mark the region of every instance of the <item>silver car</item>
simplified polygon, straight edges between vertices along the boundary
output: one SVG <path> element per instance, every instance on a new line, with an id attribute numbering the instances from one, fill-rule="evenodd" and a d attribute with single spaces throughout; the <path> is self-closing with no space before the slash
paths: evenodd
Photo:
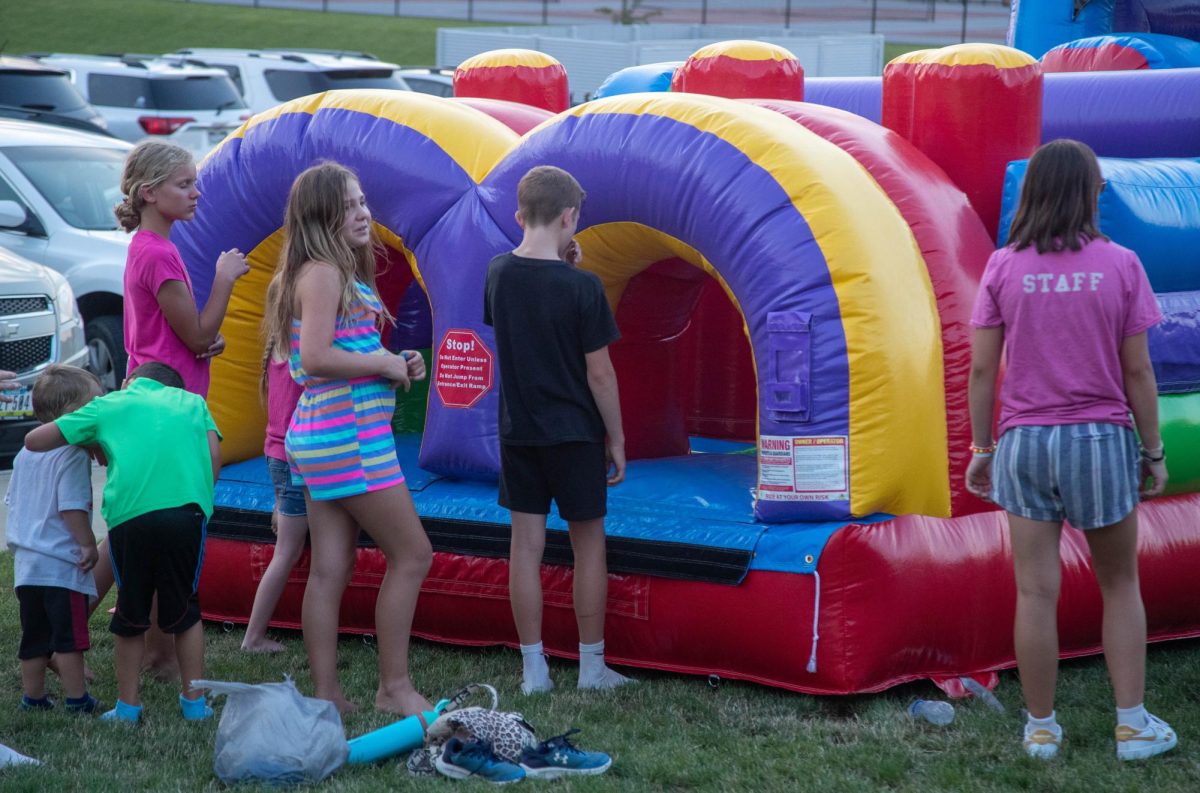
<path id="1" fill-rule="evenodd" d="M 87 362 L 88 352 L 85 346 L 82 323 L 70 285 L 57 272 L 0 249 L 0 369 L 16 372 L 23 387 L 20 391 L 6 392 L 16 398 L 11 402 L 0 402 L 0 464 L 6 465 L 20 448 L 26 432 L 37 424 L 32 414 L 28 387 L 46 366 L 55 362 L 81 366 Z"/>
<path id="2" fill-rule="evenodd" d="M 68 72 L 75 86 L 106 120 L 109 133 L 133 143 L 148 139 L 164 140 L 188 148 L 198 160 L 249 117 L 247 106 L 224 70 L 194 66 L 178 58 L 170 60 L 152 56 L 129 56 L 121 57 L 54 53 L 39 56 L 40 62 Z"/>
<path id="3" fill-rule="evenodd" d="M 126 359 L 123 334 L 123 276 L 130 237 L 118 227 L 111 208 L 122 199 L 119 186 L 124 157 L 133 146 L 123 141 L 54 126 L 0 119 L 0 247 L 62 273 L 73 288 L 84 323 L 90 355 L 89 366 L 110 389 L 117 387 L 124 373 Z"/>

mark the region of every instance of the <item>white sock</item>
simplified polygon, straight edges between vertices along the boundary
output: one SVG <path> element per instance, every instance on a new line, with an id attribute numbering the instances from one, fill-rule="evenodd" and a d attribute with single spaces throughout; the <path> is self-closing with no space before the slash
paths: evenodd
<path id="1" fill-rule="evenodd" d="M 531 645 L 520 645 L 523 663 L 523 680 L 521 688 L 523 694 L 528 694 L 553 690 L 553 685 L 544 653 L 543 643 L 539 642 Z"/>
<path id="2" fill-rule="evenodd" d="M 1053 733 L 1059 733 L 1061 729 L 1056 720 L 1056 711 L 1052 711 L 1049 716 L 1042 718 L 1038 718 L 1034 717 L 1030 714 L 1027 715 L 1027 727 L 1030 731 L 1038 729 L 1046 729 Z"/>
<path id="3" fill-rule="evenodd" d="M 1147 715 L 1148 715 L 1143 703 L 1131 708 L 1124 709 L 1120 708 L 1116 709 L 1118 725 L 1125 725 L 1137 730 L 1145 729 L 1148 723 Z"/>
<path id="4" fill-rule="evenodd" d="M 624 676 L 606 666 L 604 659 L 604 640 L 591 644 L 579 643 L 580 664 L 578 688 L 583 689 L 608 689 L 635 682 L 633 679 Z"/>

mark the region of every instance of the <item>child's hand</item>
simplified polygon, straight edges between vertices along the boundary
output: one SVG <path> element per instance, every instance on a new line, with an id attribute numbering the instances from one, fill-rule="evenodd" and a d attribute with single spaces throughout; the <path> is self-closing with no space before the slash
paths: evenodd
<path id="1" fill-rule="evenodd" d="M 234 282 L 244 275 L 249 272 L 249 266 L 246 262 L 244 255 L 236 248 L 227 251 L 223 251 L 220 255 L 216 264 L 215 280 L 224 280 L 230 283 Z"/>
<path id="2" fill-rule="evenodd" d="M 13 371 L 0 370 L 0 390 L 11 390 L 21 388 L 20 383 L 15 379 L 16 375 Z M 0 401 L 7 402 L 15 400 L 8 395 L 0 394 Z"/>
<path id="3" fill-rule="evenodd" d="M 223 353 L 226 347 L 226 342 L 222 334 L 218 333 L 214 341 L 205 352 L 195 356 L 200 359 L 205 359 L 214 357 Z"/>
<path id="4" fill-rule="evenodd" d="M 578 266 L 582 259 L 582 249 L 577 240 L 572 239 L 564 249 L 561 254 L 562 260 L 573 266 Z"/>
<path id="5" fill-rule="evenodd" d="M 426 376 L 426 366 L 423 357 L 419 352 L 411 350 L 405 350 L 400 353 L 407 361 L 407 369 L 410 381 L 415 382 L 424 380 Z"/>
<path id="6" fill-rule="evenodd" d="M 624 481 L 626 469 L 626 461 L 625 448 L 623 440 L 613 440 L 610 436 L 606 441 L 607 480 L 608 486 L 614 486 Z"/>
<path id="7" fill-rule="evenodd" d="M 1156 497 L 1162 494 L 1168 481 L 1168 474 L 1164 458 L 1156 461 L 1148 461 L 1144 456 L 1141 460 L 1141 474 L 1143 484 L 1149 480 L 1148 486 L 1144 484 L 1139 493 L 1143 499 Z"/>
<path id="8" fill-rule="evenodd" d="M 409 374 L 409 363 L 403 355 L 387 353 L 386 355 L 381 356 L 383 365 L 380 372 L 381 377 L 392 382 L 394 388 L 401 387 L 407 392 L 411 386 L 411 382 Z"/>
<path id="9" fill-rule="evenodd" d="M 97 546 L 94 542 L 89 545 L 81 546 L 81 554 L 78 566 L 82 571 L 86 572 L 92 570 L 98 562 L 99 555 Z"/>
<path id="10" fill-rule="evenodd" d="M 992 475 L 992 455 L 973 455 L 968 467 L 965 478 L 965 484 L 968 491 L 986 501 L 991 501 Z"/>

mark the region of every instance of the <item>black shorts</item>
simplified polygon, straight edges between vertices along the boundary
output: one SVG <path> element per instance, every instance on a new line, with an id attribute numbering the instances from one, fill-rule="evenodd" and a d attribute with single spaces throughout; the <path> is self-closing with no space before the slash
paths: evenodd
<path id="1" fill-rule="evenodd" d="M 542 515 L 548 515 L 551 499 L 556 503 L 561 517 L 568 521 L 584 521 L 605 517 L 607 502 L 607 466 L 605 445 L 599 442 L 573 442 L 546 446 L 525 446 L 501 444 L 501 467 L 498 503 L 512 511 Z"/>
<path id="2" fill-rule="evenodd" d="M 158 625 L 167 634 L 180 634 L 195 625 L 201 619 L 197 591 L 203 554 L 206 519 L 201 507 L 194 505 L 158 510 L 135 517 L 109 530 L 108 545 L 118 592 L 116 610 L 110 625 L 111 632 L 120 636 L 139 636 L 149 628 L 153 597 L 158 596 Z"/>
<path id="3" fill-rule="evenodd" d="M 47 657 L 54 653 L 82 652 L 90 648 L 88 625 L 89 596 L 63 587 L 36 586 L 16 586 L 22 632 L 18 654 L 18 659 L 25 660 Z"/>

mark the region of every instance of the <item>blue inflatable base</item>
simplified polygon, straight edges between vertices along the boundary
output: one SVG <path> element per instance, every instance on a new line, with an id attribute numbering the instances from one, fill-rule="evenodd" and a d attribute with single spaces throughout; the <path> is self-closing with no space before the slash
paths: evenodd
<path id="1" fill-rule="evenodd" d="M 630 462 L 625 482 L 610 490 L 606 532 L 611 544 L 626 543 L 638 553 L 660 556 L 661 568 L 652 568 L 668 576 L 673 563 L 704 555 L 705 550 L 732 552 L 720 558 L 741 568 L 720 579 L 736 584 L 749 570 L 812 573 L 830 536 L 845 525 L 880 522 L 892 516 L 878 515 L 852 521 L 780 524 L 763 524 L 753 520 L 752 501 L 757 472 L 753 445 L 696 439 L 688 456 Z M 417 466 L 420 435 L 397 435 L 397 452 L 419 515 L 428 524 L 436 524 L 443 539 L 457 525 L 492 526 L 506 535 L 510 512 L 497 504 L 497 485 L 440 477 Z M 220 510 L 270 514 L 275 499 L 263 457 L 225 466 L 216 487 L 215 506 Z M 567 524 L 554 510 L 548 518 L 548 529 L 565 536 Z"/>

